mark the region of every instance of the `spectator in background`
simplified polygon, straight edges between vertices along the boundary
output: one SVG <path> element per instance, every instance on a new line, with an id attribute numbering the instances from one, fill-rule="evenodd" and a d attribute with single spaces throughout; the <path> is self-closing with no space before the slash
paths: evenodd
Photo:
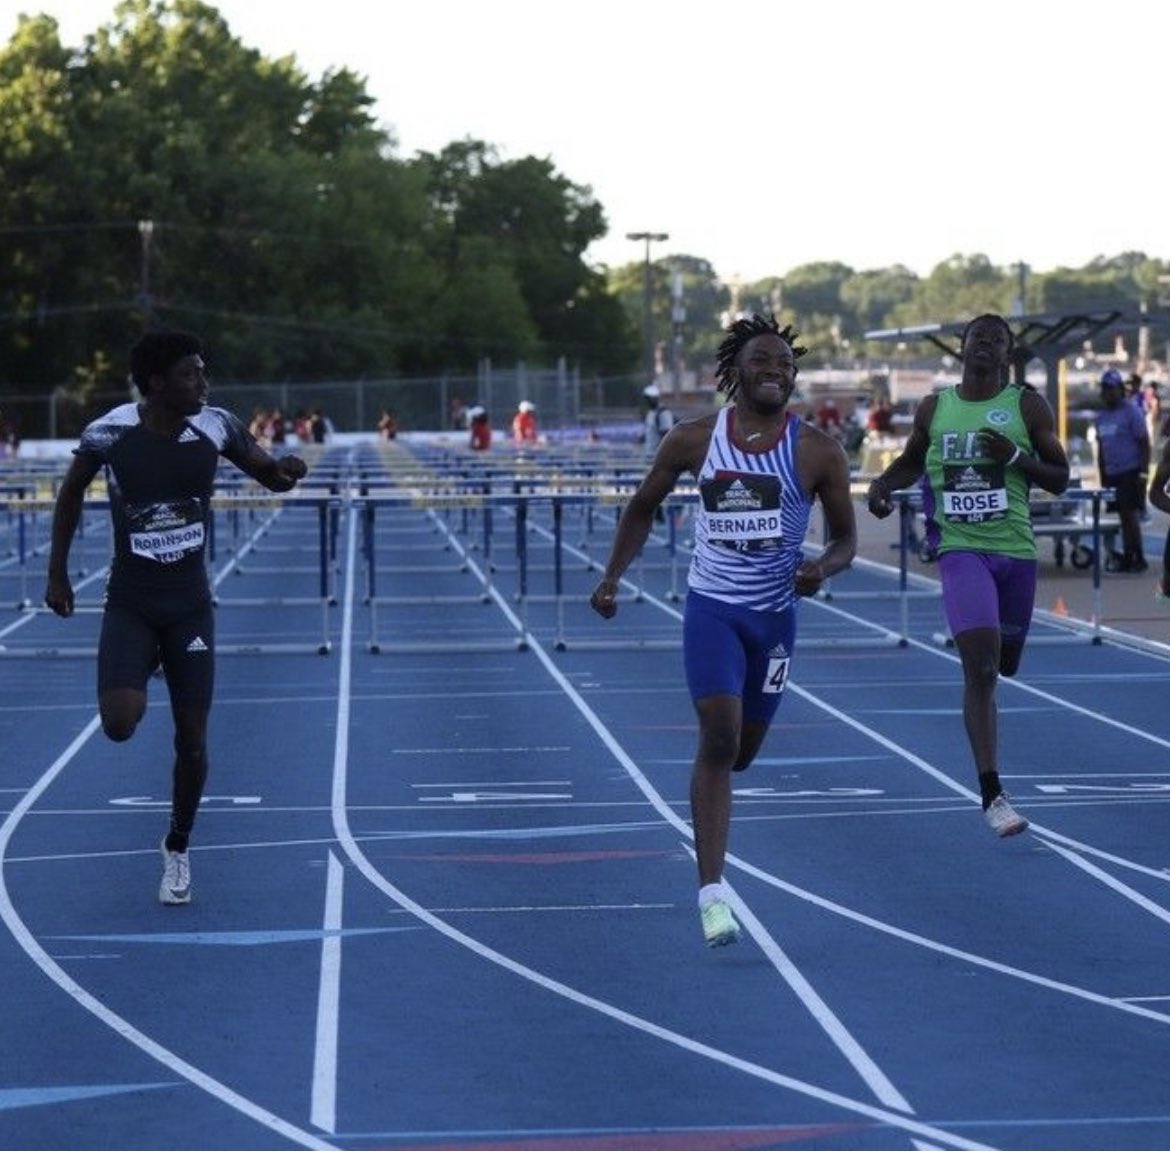
<path id="1" fill-rule="evenodd" d="M 1157 415 L 1157 404 L 1156 395 L 1153 401 L 1143 385 L 1142 377 L 1139 373 L 1133 372 L 1125 379 L 1125 395 L 1144 419 L 1152 448 L 1158 432 Z M 1144 497 L 1142 511 L 1145 511 Z"/>
<path id="2" fill-rule="evenodd" d="M 1124 379 L 1124 389 L 1125 397 L 1137 406 L 1139 410 L 1144 411 L 1145 403 L 1142 390 L 1142 376 L 1135 372 Z"/>
<path id="3" fill-rule="evenodd" d="M 878 397 L 874 402 L 867 419 L 866 430 L 879 438 L 884 438 L 894 434 L 893 415 L 893 410 L 889 400 L 884 397 Z"/>
<path id="4" fill-rule="evenodd" d="M 293 432 L 299 444 L 306 445 L 313 442 L 311 417 L 305 409 L 301 408 L 296 412 L 293 422 Z"/>
<path id="5" fill-rule="evenodd" d="M 19 447 L 19 436 L 16 426 L 0 412 L 0 458 L 15 458 Z"/>
<path id="6" fill-rule="evenodd" d="M 1118 371 L 1109 368 L 1101 377 L 1100 385 L 1103 407 L 1096 413 L 1097 463 L 1101 487 L 1114 489 L 1114 506 L 1118 515 L 1122 544 L 1121 562 L 1108 561 L 1110 571 L 1133 573 L 1145 572 L 1148 568 L 1142 544 L 1141 515 L 1144 506 L 1150 459 L 1150 441 L 1144 416 L 1127 395 L 1125 382 Z"/>
<path id="7" fill-rule="evenodd" d="M 643 419 L 644 428 L 642 436 L 647 460 L 653 460 L 664 435 L 673 427 L 676 421 L 672 411 L 661 404 L 660 389 L 652 383 L 644 388 L 642 394 L 646 410 Z"/>
<path id="8" fill-rule="evenodd" d="M 279 448 L 285 444 L 288 430 L 288 424 L 280 408 L 276 407 L 271 410 L 269 417 L 269 438 L 272 446 Z"/>
<path id="9" fill-rule="evenodd" d="M 397 438 L 398 426 L 395 412 L 390 409 L 383 409 L 377 424 L 377 431 L 380 438 L 383 442 L 388 442 Z"/>
<path id="10" fill-rule="evenodd" d="M 492 441 L 492 431 L 488 414 L 482 406 L 477 405 L 470 408 L 467 413 L 469 421 L 469 447 L 476 451 L 485 451 L 490 449 Z"/>
<path id="11" fill-rule="evenodd" d="M 1157 441 L 1161 428 L 1160 401 L 1157 382 L 1151 381 L 1142 385 L 1138 376 L 1139 380 L 1138 392 L 1152 449 Z"/>
<path id="12" fill-rule="evenodd" d="M 333 424 L 321 406 L 316 406 L 311 414 L 310 423 L 312 442 L 318 444 L 325 444 L 334 431 Z"/>
<path id="13" fill-rule="evenodd" d="M 840 413 L 832 396 L 826 395 L 815 411 L 815 424 L 822 431 L 836 439 L 840 439 L 842 432 L 842 421 Z"/>
<path id="14" fill-rule="evenodd" d="M 271 443 L 269 432 L 269 413 L 262 407 L 256 406 L 253 411 L 248 427 L 249 433 L 260 445 L 266 449 L 270 447 Z"/>
<path id="15" fill-rule="evenodd" d="M 869 397 L 864 395 L 856 395 L 852 417 L 853 424 L 863 431 L 867 431 L 872 403 Z"/>
<path id="16" fill-rule="evenodd" d="M 512 438 L 517 445 L 536 444 L 538 436 L 538 431 L 534 405 L 529 400 L 521 400 L 512 421 Z"/>

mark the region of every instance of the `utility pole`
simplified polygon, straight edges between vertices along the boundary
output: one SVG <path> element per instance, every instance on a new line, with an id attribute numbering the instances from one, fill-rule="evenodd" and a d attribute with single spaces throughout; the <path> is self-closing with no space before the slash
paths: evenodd
<path id="1" fill-rule="evenodd" d="M 151 246 L 154 229 L 154 222 L 150 219 L 143 219 L 138 222 L 141 245 L 140 285 L 139 296 L 144 319 L 144 326 L 149 327 L 153 315 L 150 285 L 150 256 Z"/>
<path id="2" fill-rule="evenodd" d="M 1017 294 L 1012 303 L 1012 312 L 1017 318 L 1025 313 L 1026 304 L 1027 282 L 1029 271 L 1029 265 L 1021 260 L 1016 264 L 1017 284 Z"/>
<path id="3" fill-rule="evenodd" d="M 644 263 L 643 313 L 643 336 L 646 379 L 647 384 L 653 382 L 655 375 L 654 347 L 652 332 L 652 290 L 650 248 L 652 242 L 660 242 L 668 240 L 670 234 L 645 231 L 641 232 L 626 233 L 627 240 L 645 242 Z"/>
<path id="4" fill-rule="evenodd" d="M 671 320 L 672 324 L 671 353 L 673 391 L 677 397 L 682 387 L 682 350 L 683 332 L 686 316 L 684 297 L 683 278 L 681 271 L 676 269 L 672 272 L 671 287 Z"/>

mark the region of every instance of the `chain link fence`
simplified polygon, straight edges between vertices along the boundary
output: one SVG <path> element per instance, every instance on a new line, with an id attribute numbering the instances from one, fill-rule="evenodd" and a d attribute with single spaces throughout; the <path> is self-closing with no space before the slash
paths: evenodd
<path id="1" fill-rule="evenodd" d="M 640 418 L 642 378 L 636 375 L 607 377 L 587 376 L 563 363 L 551 368 L 533 368 L 522 364 L 500 369 L 484 359 L 474 374 L 416 377 L 239 384 L 212 383 L 209 402 L 233 411 L 247 423 L 258 410 L 279 409 L 287 422 L 320 408 L 339 432 L 373 432 L 384 409 L 396 414 L 400 431 L 441 431 L 464 426 L 463 411 L 475 405 L 484 407 L 496 428 L 506 428 L 522 399 L 532 402 L 542 431 L 568 430 L 591 426 L 637 422 Z M 78 436 L 85 424 L 117 404 L 134 398 L 129 386 L 126 391 L 77 394 L 58 388 L 43 392 L 0 393 L 0 415 L 25 439 L 68 439 Z"/>

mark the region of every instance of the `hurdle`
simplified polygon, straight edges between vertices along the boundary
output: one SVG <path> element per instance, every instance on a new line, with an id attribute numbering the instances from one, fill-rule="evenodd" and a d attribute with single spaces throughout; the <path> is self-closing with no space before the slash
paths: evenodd
<path id="1" fill-rule="evenodd" d="M 1081 510 L 1073 524 L 1079 535 L 1089 534 L 1091 548 L 1092 604 L 1090 621 L 1086 622 L 1050 615 L 1043 611 L 1037 611 L 1032 615 L 1034 620 L 1046 626 L 1065 630 L 1062 634 L 1040 635 L 1028 635 L 1028 646 L 1084 644 L 1086 640 L 1093 645 L 1103 645 L 1107 632 L 1104 627 L 1104 605 L 1102 585 L 1102 547 L 1105 535 L 1111 531 L 1115 521 L 1106 521 L 1104 506 L 1116 499 L 1112 488 L 1071 488 L 1061 494 L 1062 498 L 1079 503 Z M 950 648 L 954 648 L 954 639 L 947 633 L 937 633 L 931 636 L 934 642 Z"/>
<path id="2" fill-rule="evenodd" d="M 492 515 L 494 508 L 514 503 L 513 497 L 494 495 L 489 491 L 426 491 L 417 488 L 379 492 L 366 488 L 351 496 L 351 503 L 360 515 L 366 579 L 365 603 L 368 610 L 369 636 L 366 648 L 373 654 L 430 654 L 452 652 L 484 652 L 504 649 L 517 650 L 527 649 L 527 630 L 522 620 L 519 637 L 461 638 L 456 645 L 447 640 L 383 640 L 379 609 L 387 607 L 436 607 L 469 604 L 488 604 L 498 594 L 490 582 L 493 529 Z M 441 551 L 453 551 L 459 559 L 457 564 L 436 569 L 420 562 L 409 566 L 378 566 L 377 512 L 384 509 L 414 512 L 433 524 L 442 539 Z M 399 574 L 461 574 L 478 582 L 478 588 L 469 593 L 382 594 L 378 592 L 379 572 Z M 451 528 L 448 520 L 454 512 L 462 512 L 465 522 L 470 513 L 477 513 L 481 520 L 483 565 L 476 564 L 472 555 L 479 543 L 464 544 Z"/>
<path id="3" fill-rule="evenodd" d="M 919 579 L 909 572 L 908 559 L 911 545 L 915 543 L 915 517 L 921 503 L 921 489 L 913 488 L 894 491 L 890 497 L 897 502 L 898 522 L 898 553 L 897 584 L 893 589 L 842 589 L 833 583 L 833 578 L 826 579 L 814 601 L 827 604 L 866 599 L 887 599 L 893 597 L 898 601 L 899 627 L 898 631 L 883 631 L 875 637 L 845 642 L 832 638 L 801 638 L 801 646 L 837 647 L 847 645 L 851 648 L 875 646 L 893 646 L 903 648 L 909 646 L 909 604 L 912 600 L 938 597 L 938 585 Z M 809 542 L 809 548 L 820 548 L 827 539 L 827 528 L 823 522 L 821 543 Z M 859 486 L 854 482 L 853 495 L 860 495 Z"/>
<path id="4" fill-rule="evenodd" d="M 322 612 L 322 633 L 320 639 L 310 642 L 266 643 L 262 642 L 216 643 L 216 653 L 244 655 L 287 653 L 327 655 L 332 651 L 329 608 L 335 601 L 329 582 L 329 514 L 341 508 L 342 498 L 334 492 L 315 492 L 305 488 L 295 493 L 213 496 L 211 502 L 213 518 L 216 511 L 249 508 L 268 512 L 267 527 L 285 510 L 301 508 L 316 509 L 318 514 L 318 564 L 319 592 L 317 596 L 304 598 L 275 595 L 260 597 L 224 597 L 219 590 L 219 581 L 233 570 L 234 557 L 215 580 L 208 578 L 215 607 L 237 605 L 274 607 L 292 604 L 320 604 Z M 0 646 L 0 658 L 67 658 L 96 656 L 96 646 L 75 647 L 71 646 Z M 51 512 L 55 505 L 54 498 L 0 498 L 0 509 L 21 515 Z M 105 511 L 108 500 L 87 496 L 82 503 L 82 511 Z M 43 617 L 52 611 L 29 602 L 26 611 L 29 617 Z M 77 604 L 75 613 L 101 613 L 101 605 Z M 24 590 L 28 555 L 21 557 L 22 585 Z"/>

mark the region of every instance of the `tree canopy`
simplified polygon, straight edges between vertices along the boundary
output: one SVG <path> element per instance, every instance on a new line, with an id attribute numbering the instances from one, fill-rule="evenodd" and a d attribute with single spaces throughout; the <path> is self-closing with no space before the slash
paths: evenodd
<path id="1" fill-rule="evenodd" d="M 610 269 L 586 263 L 587 248 L 608 233 L 605 211 L 588 186 L 568 179 L 549 158 L 504 159 L 490 143 L 468 139 L 402 159 L 392 130 L 377 121 L 364 78 L 343 67 L 311 79 L 292 56 L 273 61 L 239 41 L 215 8 L 198 0 L 122 0 L 111 21 L 76 46 L 64 46 L 52 15 L 25 16 L 0 54 L 0 392 L 123 384 L 124 353 L 143 327 L 164 324 L 195 329 L 212 341 L 217 377 L 243 382 L 385 377 L 472 370 L 482 358 L 550 364 L 564 358 L 588 374 L 638 377 L 642 368 L 646 269 L 641 261 Z M 665 364 L 699 370 L 709 364 L 730 314 L 768 310 L 795 324 L 815 359 L 828 363 L 889 354 L 865 343 L 866 330 L 962 318 L 983 311 L 1045 313 L 1158 305 L 1167 262 L 1138 253 L 1099 257 L 1085 268 L 1042 272 L 996 267 L 982 254 L 950 256 L 922 278 L 903 266 L 860 271 L 826 258 L 744 286 L 723 284 L 705 257 L 664 256 L 650 265 L 650 320 Z"/>
<path id="2" fill-rule="evenodd" d="M 400 159 L 391 133 L 376 123 L 364 79 L 343 68 L 311 81 L 291 58 L 270 61 L 235 38 L 219 12 L 198 0 L 123 0 L 110 23 L 75 48 L 64 46 L 52 16 L 24 17 L 0 57 L 0 361 L 6 383 L 34 386 L 109 380 L 137 332 L 151 323 L 189 327 L 214 339 L 217 374 L 242 381 L 405 374 L 473 368 L 478 357 L 553 362 L 562 356 L 591 371 L 624 371 L 637 360 L 638 333 L 583 252 L 608 228 L 600 203 L 543 159 L 502 160 L 484 142 L 456 142 L 436 156 Z"/>

